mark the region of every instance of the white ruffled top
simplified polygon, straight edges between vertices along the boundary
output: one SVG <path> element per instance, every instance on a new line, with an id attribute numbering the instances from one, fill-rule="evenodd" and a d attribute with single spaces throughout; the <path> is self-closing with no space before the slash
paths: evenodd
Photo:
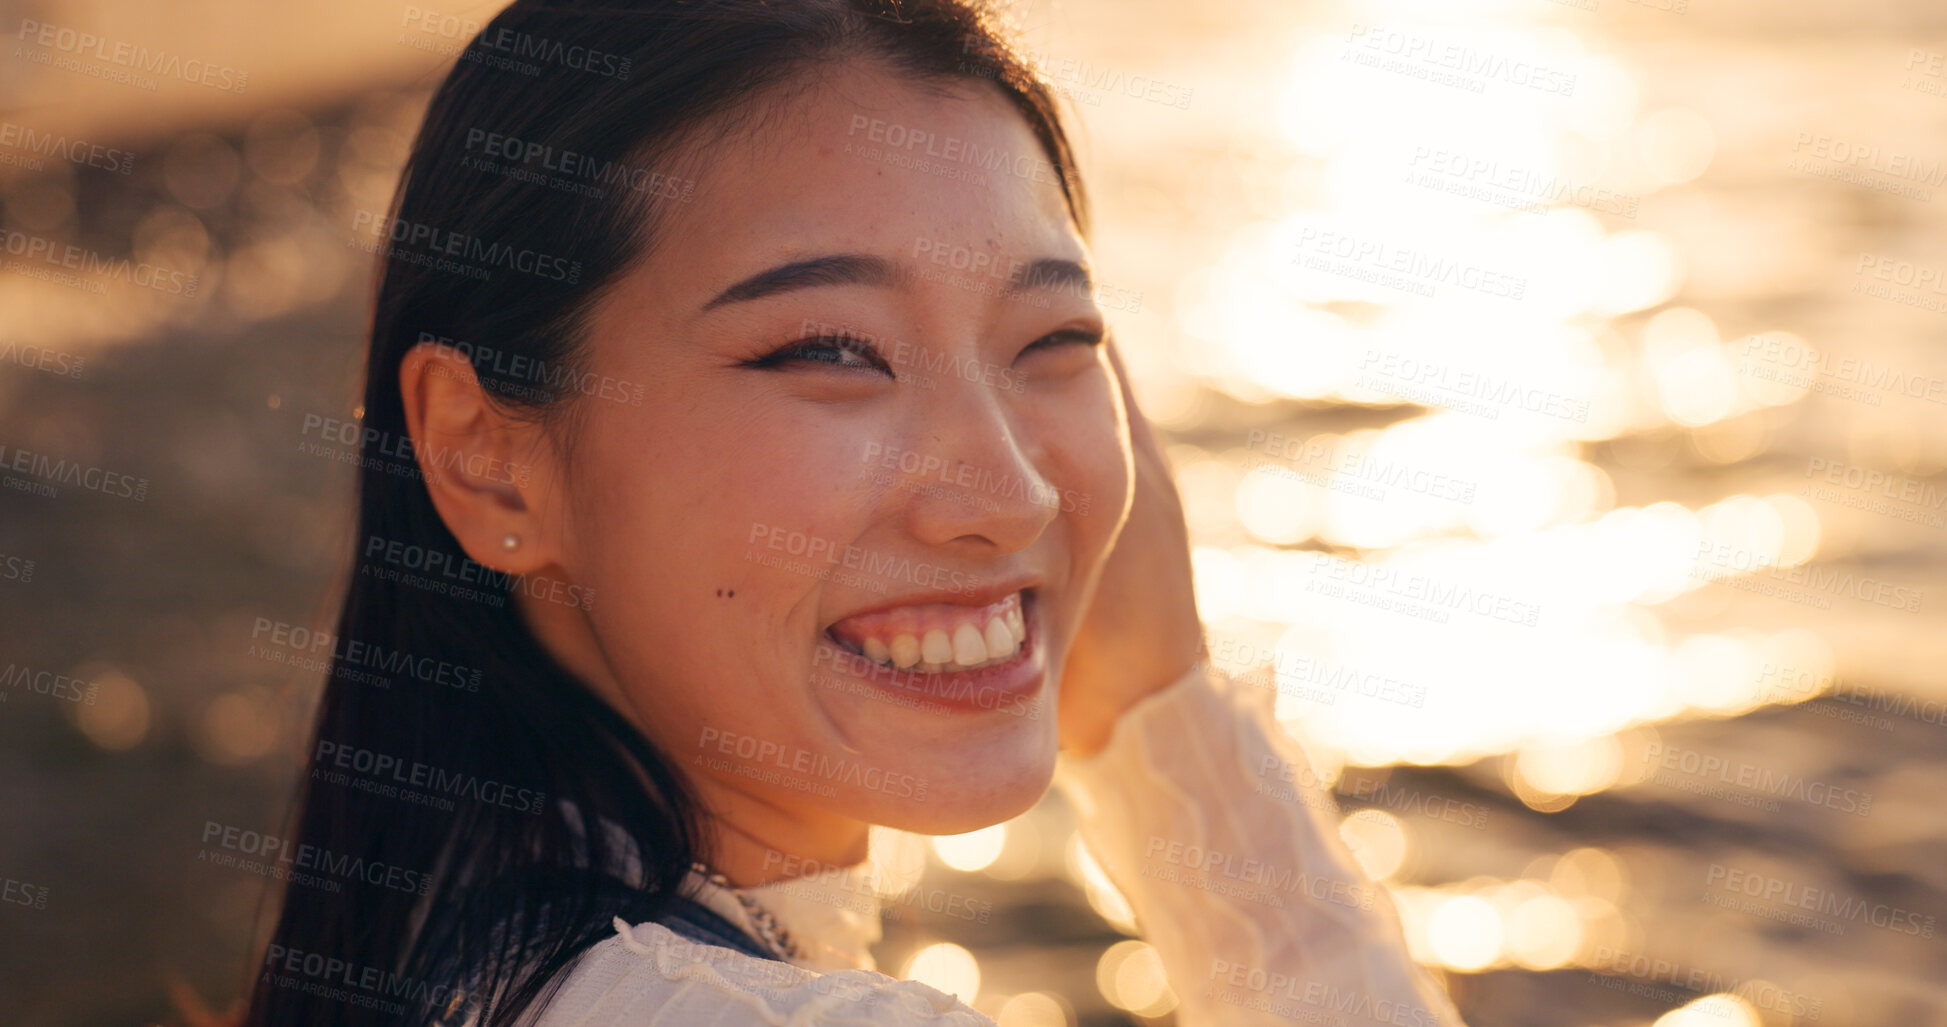
<path id="1" fill-rule="evenodd" d="M 1180 1002 L 1175 1016 L 1180 1027 L 1284 1025 L 1293 1021 L 1361 1027 L 1465 1027 L 1434 979 L 1409 958 L 1394 905 L 1385 891 L 1367 880 L 1338 836 L 1328 796 L 1294 783 L 1310 775 L 1266 773 L 1266 768 L 1305 766 L 1303 751 L 1272 715 L 1273 689 L 1237 681 L 1202 663 L 1178 681 L 1134 705 L 1118 722 L 1108 746 L 1088 759 L 1063 755 L 1055 780 L 1077 809 L 1082 838 L 1131 907 L 1142 935 L 1156 950 Z M 636 1027 L 764 1024 L 779 1027 L 995 1026 L 992 1019 L 928 985 L 878 973 L 869 950 L 881 934 L 874 892 L 854 868 L 852 877 L 783 881 L 744 890 L 792 935 L 804 955 L 792 963 L 760 959 L 718 946 L 693 942 L 658 924 L 616 922 L 617 934 L 582 954 L 537 1022 L 540 1027 Z M 754 937 L 760 936 L 737 897 L 698 879 L 696 898 Z"/>

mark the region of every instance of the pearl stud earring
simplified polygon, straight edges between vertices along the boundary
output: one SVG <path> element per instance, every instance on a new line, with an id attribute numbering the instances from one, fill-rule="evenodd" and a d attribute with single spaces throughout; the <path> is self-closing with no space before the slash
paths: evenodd
<path id="1" fill-rule="evenodd" d="M 510 551 L 518 548 L 520 541 L 517 535 L 510 533 L 503 538 L 502 543 L 504 549 Z"/>

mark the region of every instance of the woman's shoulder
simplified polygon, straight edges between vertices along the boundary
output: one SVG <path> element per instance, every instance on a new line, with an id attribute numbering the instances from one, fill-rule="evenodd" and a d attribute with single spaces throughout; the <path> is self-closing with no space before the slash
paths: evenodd
<path id="1" fill-rule="evenodd" d="M 694 941 L 656 922 L 631 925 L 617 917 L 614 934 L 591 947 L 566 972 L 567 978 L 548 1004 L 536 1027 L 621 1024 L 757 1024 L 815 1027 L 921 1025 L 948 1027 L 993 1027 L 993 1021 L 950 996 L 920 982 L 898 980 L 871 970 L 847 970 L 823 973 L 781 962 L 754 957 L 727 947 Z"/>

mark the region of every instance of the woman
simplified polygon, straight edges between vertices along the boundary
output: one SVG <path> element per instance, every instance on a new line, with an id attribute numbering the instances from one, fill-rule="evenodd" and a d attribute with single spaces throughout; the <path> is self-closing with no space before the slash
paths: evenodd
<path id="1" fill-rule="evenodd" d="M 1061 749 L 1085 839 L 1126 895 L 1181 995 L 1180 1022 L 1458 1023 L 1444 997 L 1406 956 L 1391 905 L 1360 874 L 1308 796 L 1275 799 L 1254 784 L 1304 758 L 1269 716 L 1270 691 L 1229 681 L 1203 661 L 1181 509 L 1092 301 L 1084 199 L 1049 91 L 964 0 L 659 0 L 620 7 L 521 0 L 480 33 L 434 98 L 389 217 L 360 216 L 385 246 L 364 405 L 366 447 L 356 554 L 296 833 L 318 864 L 365 867 L 340 888 L 292 883 L 253 996 L 249 1022 L 989 1024 L 955 999 L 872 971 L 876 918 L 806 891 L 824 869 L 862 863 L 869 824 L 934 834 L 966 832 L 1022 813 L 1047 789 Z M 415 794 L 353 786 L 359 770 L 378 766 Z M 381 455 L 410 449 L 409 475 Z"/>

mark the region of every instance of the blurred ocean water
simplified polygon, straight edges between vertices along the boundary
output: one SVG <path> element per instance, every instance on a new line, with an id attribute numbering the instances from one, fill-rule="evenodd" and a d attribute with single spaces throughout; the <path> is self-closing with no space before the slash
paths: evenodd
<path id="1" fill-rule="evenodd" d="M 1934 8 L 1659 1 L 1189 5 L 1081 0 L 1017 7 L 1032 55 L 1079 115 L 1103 302 L 1175 462 L 1195 536 L 1199 594 L 1220 663 L 1273 666 L 1282 709 L 1338 798 L 1344 835 L 1406 911 L 1410 938 L 1474 1024 L 1946 1023 L 1947 687 L 1939 606 L 1947 516 L 1946 252 L 1937 242 L 1947 177 L 1947 18 Z M 33 1024 L 168 1021 L 172 980 L 221 1007 L 247 983 L 262 877 L 199 859 L 210 826 L 276 830 L 319 675 L 288 639 L 323 626 L 349 544 L 350 457 L 372 258 L 354 243 L 357 212 L 383 209 L 439 56 L 376 7 L 358 10 L 360 76 L 310 74 L 279 91 L 276 60 L 203 36 L 204 51 L 251 66 L 254 96 L 168 82 L 146 91 L 14 55 L 8 118 L 132 153 L 131 170 L 22 157 L 0 169 L 8 238 L 66 241 L 179 273 L 148 284 L 0 269 L 0 438 L 13 471 L 0 495 L 0 732 L 5 1020 Z M 1015 822 L 952 840 L 888 836 L 874 849 L 892 899 L 880 965 L 970 992 L 1005 1024 L 1167 1022 L 1173 999 L 1053 799 Z M 63 481 L 13 461 L 20 450 L 106 472 Z M 986 919 L 929 908 L 941 888 L 990 904 Z"/>

